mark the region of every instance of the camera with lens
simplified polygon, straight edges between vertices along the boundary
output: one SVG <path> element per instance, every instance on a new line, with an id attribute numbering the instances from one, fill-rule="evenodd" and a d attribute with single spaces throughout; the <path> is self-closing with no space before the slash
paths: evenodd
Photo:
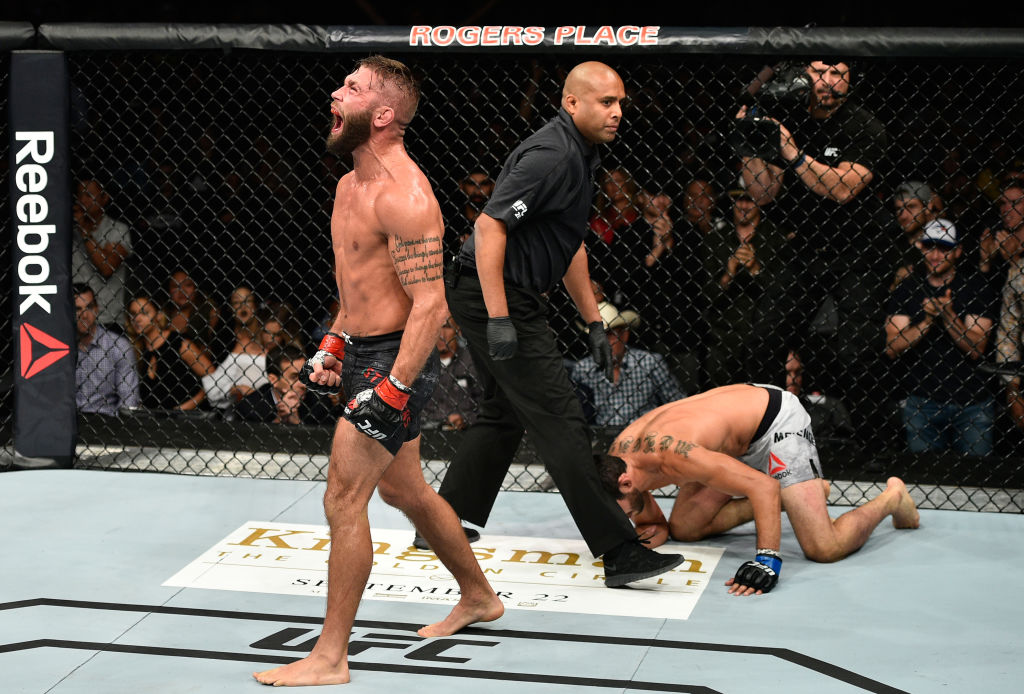
<path id="1" fill-rule="evenodd" d="M 803 65 L 784 65 L 774 69 L 775 77 L 767 82 L 756 81 L 744 96 L 748 106 L 746 116 L 736 121 L 728 139 L 730 145 L 738 156 L 760 158 L 780 166 L 779 153 L 780 134 L 778 122 L 769 117 L 790 114 L 807 105 L 812 86 L 810 78 Z"/>

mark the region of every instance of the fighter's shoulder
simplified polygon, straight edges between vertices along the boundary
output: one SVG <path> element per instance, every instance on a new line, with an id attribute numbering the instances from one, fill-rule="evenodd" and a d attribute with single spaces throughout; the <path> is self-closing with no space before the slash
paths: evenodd
<path id="1" fill-rule="evenodd" d="M 655 435 L 659 437 L 669 437 L 682 443 L 689 444 L 690 448 L 702 445 L 707 436 L 708 422 L 706 408 L 698 402 L 694 402 L 688 398 L 664 405 L 645 415 L 645 419 L 642 423 L 645 435 Z"/>
<path id="2" fill-rule="evenodd" d="M 378 191 L 375 202 L 378 212 L 387 215 L 411 216 L 433 213 L 439 209 L 439 204 L 427 178 L 415 164 L 394 171 L 391 180 Z"/>
<path id="3" fill-rule="evenodd" d="M 638 437 L 642 438 L 644 429 L 643 422 L 643 416 L 626 426 L 615 438 L 612 442 L 609 448 L 609 453 L 616 454 L 631 452 L 632 444 Z"/>
<path id="4" fill-rule="evenodd" d="M 340 176 L 336 185 L 336 190 L 341 190 L 346 187 L 352 185 L 356 177 L 356 173 L 354 169 Z"/>

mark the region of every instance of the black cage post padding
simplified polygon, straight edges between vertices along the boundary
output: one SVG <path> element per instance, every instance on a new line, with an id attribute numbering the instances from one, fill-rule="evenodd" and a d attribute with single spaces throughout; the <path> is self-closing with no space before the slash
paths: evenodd
<path id="1" fill-rule="evenodd" d="M 53 51 L 16 51 L 11 59 L 9 111 L 10 175 L 9 198 L 12 251 L 12 336 L 15 342 L 13 372 L 15 409 L 13 423 L 13 441 L 16 453 L 31 459 L 42 459 L 70 467 L 76 444 L 75 376 L 76 343 L 70 281 L 71 218 L 69 205 L 68 114 L 68 79 L 64 53 Z"/>
<path id="2" fill-rule="evenodd" d="M 0 25 L 0 47 L 64 51 L 70 76 L 71 175 L 99 177 L 109 184 L 108 214 L 131 228 L 127 296 L 147 296 L 171 317 L 177 310 L 169 288 L 171 272 L 185 270 L 198 287 L 193 317 L 179 325 L 221 370 L 236 339 L 232 296 L 242 284 L 254 293 L 259 335 L 274 327 L 279 339 L 311 355 L 334 308 L 329 229 L 335 184 L 349 166 L 323 150 L 330 95 L 361 56 L 380 52 L 408 63 L 422 83 L 422 100 L 405 142 L 434 188 L 446 220 L 446 249 L 454 254 L 475 205 L 468 174 L 497 176 L 505 157 L 520 141 L 557 113 L 565 73 L 581 60 L 603 60 L 622 74 L 629 97 L 617 141 L 603 149 L 592 222 L 615 230 L 591 244 L 592 275 L 607 285 L 607 301 L 640 315 L 629 345 L 656 354 L 684 393 L 761 377 L 785 386 L 785 355 L 757 364 L 767 340 L 750 326 L 773 310 L 800 345 L 804 404 L 811 411 L 822 464 L 839 504 L 860 504 L 895 474 L 924 495 L 923 507 L 1020 512 L 1024 507 L 1024 440 L 1004 401 L 1005 380 L 994 375 L 958 398 L 991 402 L 991 450 L 982 456 L 959 453 L 963 438 L 952 428 L 942 451 L 908 451 L 904 414 L 911 389 L 905 362 L 882 355 L 890 283 L 898 266 L 917 261 L 896 220 L 893 196 L 902 181 L 929 183 L 964 237 L 964 271 L 979 265 L 980 242 L 999 225 L 999 184 L 1024 165 L 1024 147 L 1017 116 L 1024 87 L 1024 35 L 1013 29 L 723 27 L 391 27 L 286 25 L 102 24 L 52 23 L 26 35 L 24 25 Z M 797 250 L 802 226 L 766 203 L 756 247 L 764 270 L 723 291 L 720 279 L 732 243 L 741 165 L 734 146 L 736 113 L 756 75 L 821 57 L 853 60 L 852 101 L 872 113 L 888 133 L 869 190 L 878 212 L 848 240 L 851 252 L 886 251 L 856 277 L 874 289 L 857 323 L 847 319 L 840 295 L 841 267 L 831 269 L 836 281 L 801 297 L 787 290 L 793 269 L 807 257 Z M 311 404 L 298 425 L 248 420 L 234 401 L 241 391 L 187 413 L 143 407 L 109 417 L 81 412 L 77 465 L 88 467 L 323 480 L 335 403 Z M 642 214 L 662 214 L 672 242 L 673 269 L 622 277 L 630 257 L 655 239 Z M 570 299 L 559 288 L 550 295 L 552 328 L 571 368 L 587 352 Z M 423 430 L 424 475 L 437 484 L 462 435 L 434 419 Z M 527 433 L 505 488 L 552 489 Z M 598 409 L 597 397 L 581 382 L 579 393 L 593 421 L 594 447 L 606 447 L 622 427 Z M 478 388 L 465 374 L 452 378 L 437 396 L 470 415 Z M 791 126 L 796 120 L 792 107 L 755 97 L 759 107 Z M 1009 268 L 995 257 L 986 276 L 996 296 Z M 162 370 L 135 343 L 142 379 Z M 2 408 L 0 430 L 11 444 L 11 408 Z M 992 363 L 996 328 L 980 363 Z M 850 358 L 849 335 L 866 347 Z M 12 272 L 10 255 L 1 258 L 0 273 Z"/>

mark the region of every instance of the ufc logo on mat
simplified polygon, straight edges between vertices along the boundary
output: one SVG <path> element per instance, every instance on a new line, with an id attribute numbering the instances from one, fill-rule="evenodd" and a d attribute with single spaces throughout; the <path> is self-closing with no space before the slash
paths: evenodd
<path id="1" fill-rule="evenodd" d="M 377 429 L 374 429 L 372 424 L 367 419 L 363 422 L 355 425 L 359 430 L 368 436 L 376 440 L 382 440 L 387 438 L 387 435 Z"/>

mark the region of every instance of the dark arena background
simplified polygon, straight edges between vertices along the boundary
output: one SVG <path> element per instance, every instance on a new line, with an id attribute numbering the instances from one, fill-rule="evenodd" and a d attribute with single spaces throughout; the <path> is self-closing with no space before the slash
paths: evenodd
<path id="1" fill-rule="evenodd" d="M 1000 188 L 1023 172 L 1024 143 L 1017 123 L 1024 42 L 1013 29 L 678 29 L 628 30 L 602 37 L 599 27 L 547 31 L 529 46 L 530 32 L 491 36 L 447 27 L 373 28 L 328 26 L 7 24 L 4 33 L 4 53 L 4 107 L 12 112 L 19 98 L 64 117 L 70 187 L 89 177 L 110 197 L 104 213 L 129 227 L 123 298 L 144 297 L 170 311 L 172 275 L 195 283 L 181 311 L 212 312 L 217 325 L 191 335 L 216 366 L 234 344 L 232 292 L 247 286 L 259 325 L 271 319 L 277 340 L 311 354 L 335 305 L 327 231 L 334 184 L 349 166 L 323 150 L 329 95 L 359 56 L 378 50 L 408 61 L 422 81 L 423 99 L 407 140 L 410 152 L 427 174 L 444 209 L 449 258 L 481 203 L 468 181 L 493 179 L 514 144 L 555 114 L 566 69 L 585 57 L 607 61 L 623 75 L 629 98 L 620 137 L 604 152 L 593 223 L 624 226 L 656 208 L 673 247 L 663 262 L 629 271 L 652 243 L 641 222 L 619 236 L 593 234 L 590 268 L 614 310 L 638 313 L 629 344 L 660 354 L 683 394 L 742 380 L 786 385 L 787 370 L 814 415 L 817 440 L 836 503 L 857 504 L 874 484 L 893 474 L 905 477 L 924 507 L 1021 512 L 1021 421 L 1012 412 L 1005 354 L 1020 354 L 1020 332 L 1000 337 L 1001 296 L 1012 264 L 991 243 L 1003 225 Z M 812 56 L 853 56 L 852 100 L 875 114 L 886 130 L 871 192 L 875 216 L 862 228 L 844 228 L 839 259 L 828 274 L 810 260 L 826 243 L 770 203 L 761 209 L 764 273 L 722 289 L 719 280 L 742 186 L 735 114 L 745 102 L 785 122 L 796 108 L 782 97 L 746 94 L 763 68 L 796 65 Z M 56 465 L 193 474 L 323 479 L 330 428 L 333 411 L 291 427 L 250 421 L 208 399 L 194 411 L 139 406 L 102 414 L 48 408 L 55 427 L 78 434 L 58 451 L 30 450 L 29 436 L 47 437 L 15 396 L 21 373 L 18 259 L 8 254 L 2 265 L 15 323 L 4 327 L 2 423 L 6 466 Z M 976 275 L 989 292 L 985 313 L 992 321 L 983 355 L 968 361 L 969 380 L 942 386 L 955 402 L 988 404 L 984 450 L 960 445 L 958 425 L 951 420 L 939 444 L 924 452 L 910 452 L 902 414 L 921 374 L 885 352 L 886 324 L 896 269 L 919 264 L 896 218 L 895 194 L 906 180 L 926 183 L 961 236 L 960 273 Z M 66 80 L 51 105 L 11 88 L 10 55 L 30 56 L 42 49 L 64 70 L 40 80 Z M 550 296 L 553 327 L 569 361 L 585 356 L 586 344 L 567 296 L 560 289 Z M 439 419 L 424 435 L 425 469 L 434 478 L 441 476 L 462 432 Z M 526 439 L 509 490 L 551 487 Z M 450 382 L 446 398 L 468 409 L 478 395 L 470 378 Z M 596 446 L 615 436 L 614 416 L 591 409 Z M 71 191 L 53 212 L 64 239 L 71 239 Z M 46 397 L 70 398 L 69 369 L 63 378 L 46 382 Z M 930 383 L 964 377 L 937 356 Z M 858 311 L 846 311 L 851 283 L 863 289 Z M 132 337 L 126 311 L 119 311 L 115 326 Z M 52 300 L 71 303 L 67 281 Z M 50 348 L 34 339 L 35 359 Z M 1018 340 L 1000 352 L 997 339 Z"/>
<path id="2" fill-rule="evenodd" d="M 640 410 L 724 384 L 753 381 L 788 388 L 810 413 L 833 518 L 878 496 L 893 475 L 902 478 L 921 512 L 917 530 L 882 523 L 862 549 L 835 565 L 808 560 L 783 514 L 784 577 L 770 595 L 735 598 L 722 586 L 755 544 L 752 523 L 697 543 L 668 542 L 659 550 L 687 554 L 680 567 L 631 591 L 605 588 L 602 563 L 589 555 L 527 432 L 475 553 L 507 610 L 500 620 L 434 640 L 416 636 L 458 592 L 431 552 L 414 552 L 410 521 L 375 496 L 368 509 L 376 554 L 350 644 L 351 692 L 633 692 L 800 692 L 1019 691 L 1024 613 L 1015 566 L 1024 509 L 1024 402 L 1019 393 L 1024 345 L 1024 33 L 1020 13 L 978 29 L 899 7 L 877 22 L 866 8 L 831 8 L 808 27 L 795 10 L 678 7 L 664 17 L 607 3 L 594 3 L 595 22 L 513 26 L 513 4 L 497 0 L 459 9 L 459 24 L 434 18 L 454 2 L 404 11 L 360 1 L 294 21 L 267 2 L 133 5 L 111 22 L 113 7 L 48 2 L 0 24 L 0 214 L 8 223 L 8 240 L 0 248 L 0 430 L 0 519 L 9 539 L 0 582 L 0 690 L 29 693 L 235 691 L 258 686 L 248 673 L 297 659 L 311 649 L 323 621 L 328 535 L 322 506 L 332 432 L 344 400 L 291 390 L 283 408 L 259 409 L 251 393 L 293 381 L 295 365 L 313 354 L 338 307 L 329 236 L 334 189 L 352 163 L 325 152 L 331 95 L 360 58 L 379 53 L 407 62 L 421 82 L 422 100 L 405 142 L 443 207 L 446 263 L 451 264 L 511 150 L 558 112 L 564 76 L 584 59 L 605 61 L 625 80 L 623 126 L 601 153 L 587 238 L 593 289 L 611 333 L 654 364 Z M 850 121 L 840 140 L 870 160 L 871 180 L 852 202 L 793 205 L 813 182 L 795 180 L 803 161 L 779 159 L 776 119 L 808 148 L 806 66 L 850 65 L 848 105 L 874 117 Z M 446 326 L 438 347 L 455 353 L 423 419 L 423 476 L 438 486 L 483 395 L 457 326 Z M 548 295 L 550 323 L 589 421 L 594 449 L 604 449 L 639 410 L 586 377 L 587 337 L 569 297 L 560 287 Z M 773 200 L 753 190 L 751 159 L 766 159 L 786 172 Z M 958 293 L 923 300 L 908 289 L 952 276 Z M 102 349 L 78 349 L 78 332 L 92 320 L 105 326 Z M 678 489 L 665 486 L 655 500 L 667 511 Z M 543 16 L 572 13 L 527 2 Z M 157 333 L 178 349 L 152 347 Z"/>

